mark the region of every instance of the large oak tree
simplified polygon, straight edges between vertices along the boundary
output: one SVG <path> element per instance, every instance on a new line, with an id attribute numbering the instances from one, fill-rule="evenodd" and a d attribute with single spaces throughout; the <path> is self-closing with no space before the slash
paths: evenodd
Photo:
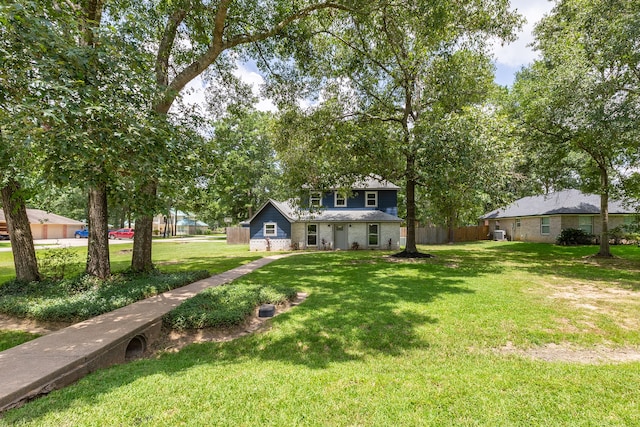
<path id="1" fill-rule="evenodd" d="M 515 114 L 525 128 L 523 134 L 540 158 L 561 159 L 579 178 L 584 189 L 601 195 L 601 228 L 599 256 L 610 257 L 608 225 L 608 201 L 611 193 L 619 189 L 627 171 L 638 158 L 638 128 L 640 92 L 640 47 L 637 42 L 640 13 L 637 2 L 629 1 L 585 0 L 562 0 L 536 28 L 536 47 L 543 57 L 518 74 L 513 90 Z M 539 173 L 557 177 L 562 170 L 550 168 Z"/>

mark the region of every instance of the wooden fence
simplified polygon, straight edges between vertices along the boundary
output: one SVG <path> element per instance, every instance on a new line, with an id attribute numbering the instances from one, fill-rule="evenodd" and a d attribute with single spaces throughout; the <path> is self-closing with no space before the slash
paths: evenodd
<path id="1" fill-rule="evenodd" d="M 226 238 L 227 244 L 249 244 L 250 238 L 250 229 L 247 227 L 226 227 Z"/>
<path id="2" fill-rule="evenodd" d="M 447 228 L 432 226 L 430 227 L 422 227 L 416 228 L 416 244 L 443 244 L 449 242 L 449 234 Z M 462 227 L 454 229 L 454 242 L 466 242 L 482 240 L 489 240 L 489 226 L 470 226 L 468 227 Z M 406 227 L 401 227 L 401 237 L 406 237 Z"/>

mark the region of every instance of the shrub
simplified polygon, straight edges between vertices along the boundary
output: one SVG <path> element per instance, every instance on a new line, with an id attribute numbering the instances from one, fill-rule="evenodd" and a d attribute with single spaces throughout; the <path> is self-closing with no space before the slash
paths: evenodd
<path id="1" fill-rule="evenodd" d="M 635 227 L 631 226 L 619 226 L 614 228 L 609 231 L 610 242 L 615 245 L 626 244 L 636 244 L 640 243 L 640 232 L 635 231 Z"/>
<path id="2" fill-rule="evenodd" d="M 593 243 L 594 236 L 580 229 L 567 228 L 562 230 L 560 234 L 556 240 L 557 244 L 562 245 L 589 245 Z"/>
<path id="3" fill-rule="evenodd" d="M 89 276 L 83 276 L 71 279 L 57 280 L 45 280 L 41 282 L 23 283 L 14 280 L 0 286 L 0 312 L 19 317 L 25 317 L 39 320 L 75 322 L 87 319 L 125 306 L 132 303 L 210 276 L 207 271 L 196 271 L 164 274 L 156 272 L 149 274 L 121 274 L 102 280 Z"/>
<path id="4" fill-rule="evenodd" d="M 67 247 L 62 247 L 60 248 L 55 248 L 42 251 L 38 251 L 39 270 L 43 277 L 43 278 L 55 280 L 59 280 L 63 279 L 70 266 L 79 262 L 79 258 L 78 254 Z"/>
<path id="5" fill-rule="evenodd" d="M 266 303 L 278 304 L 294 298 L 297 291 L 287 287 L 265 285 L 248 282 L 240 282 L 207 289 L 182 304 L 164 316 L 163 321 L 165 325 L 171 328 L 180 330 L 189 329 L 199 329 L 209 327 L 228 327 L 240 324 L 249 316 L 258 305 Z"/>

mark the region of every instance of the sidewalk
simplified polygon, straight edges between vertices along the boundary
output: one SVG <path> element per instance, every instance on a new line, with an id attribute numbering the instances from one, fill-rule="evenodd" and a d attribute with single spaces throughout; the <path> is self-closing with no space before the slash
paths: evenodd
<path id="1" fill-rule="evenodd" d="M 125 361 L 125 354 L 131 347 L 142 346 L 142 350 L 148 348 L 159 332 L 162 316 L 184 301 L 207 288 L 226 284 L 261 267 L 292 254 L 283 254 L 265 257 L 217 275 L 136 303 L 76 324 L 12 348 L 0 353 L 0 412 L 18 406 L 28 400 L 56 389 L 61 388 L 96 370 Z"/>

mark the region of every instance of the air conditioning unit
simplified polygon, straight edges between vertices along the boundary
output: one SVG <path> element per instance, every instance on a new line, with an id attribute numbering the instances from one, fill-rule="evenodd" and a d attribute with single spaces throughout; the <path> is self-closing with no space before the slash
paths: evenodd
<path id="1" fill-rule="evenodd" d="M 495 230 L 493 233 L 494 240 L 496 241 L 501 240 L 505 240 L 506 238 L 506 234 L 505 230 Z"/>

